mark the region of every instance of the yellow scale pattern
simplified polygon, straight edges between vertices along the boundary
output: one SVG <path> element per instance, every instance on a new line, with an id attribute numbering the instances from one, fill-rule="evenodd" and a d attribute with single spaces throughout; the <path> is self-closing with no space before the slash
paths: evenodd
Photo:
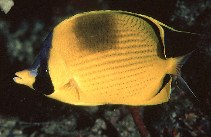
<path id="1" fill-rule="evenodd" d="M 158 40 L 156 39 L 156 35 L 151 27 L 143 20 L 139 18 L 125 15 L 117 16 L 119 15 L 114 15 L 114 18 L 117 25 L 116 32 L 116 36 L 118 39 L 115 43 L 111 43 L 116 45 L 116 49 L 108 50 L 104 51 L 79 58 L 77 61 L 73 62 L 72 66 L 75 71 L 74 77 L 75 75 L 78 79 L 76 81 L 81 91 L 81 95 L 83 99 L 83 93 L 90 101 L 92 97 L 94 102 L 95 97 L 103 97 L 100 99 L 105 101 L 103 102 L 114 102 L 119 103 L 126 98 L 130 98 L 132 99 L 136 98 L 140 101 L 144 99 L 146 100 L 155 95 L 156 93 L 153 94 L 148 90 L 149 82 L 158 81 L 159 85 L 163 77 L 154 77 L 150 70 L 157 69 L 153 64 L 159 63 L 161 59 L 157 55 L 157 46 Z M 144 93 L 145 97 L 140 95 L 145 92 L 149 92 L 148 94 Z M 151 86 L 155 86 L 158 84 L 150 85 Z M 107 41 L 108 46 L 109 45 L 109 41 Z M 150 40 L 149 37 L 153 37 Z"/>

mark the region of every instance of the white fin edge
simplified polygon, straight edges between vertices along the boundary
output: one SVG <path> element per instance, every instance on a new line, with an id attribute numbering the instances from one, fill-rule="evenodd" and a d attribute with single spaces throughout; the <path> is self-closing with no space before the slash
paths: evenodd
<path id="1" fill-rule="evenodd" d="M 177 78 L 175 79 L 178 79 L 189 91 L 197 100 L 198 102 L 199 100 L 192 90 L 190 88 L 183 78 L 179 75 L 174 75 L 173 76 Z M 179 88 L 178 84 L 177 87 L 181 90 L 183 89 Z"/>

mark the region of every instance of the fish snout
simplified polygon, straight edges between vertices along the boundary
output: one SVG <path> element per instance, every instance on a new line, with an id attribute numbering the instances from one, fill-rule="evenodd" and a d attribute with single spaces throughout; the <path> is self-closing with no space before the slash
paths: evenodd
<path id="1" fill-rule="evenodd" d="M 19 83 L 17 84 L 21 84 L 31 87 L 29 88 L 33 88 L 33 85 L 35 81 L 35 76 L 31 74 L 32 73 L 28 70 L 23 70 L 15 73 L 15 77 L 13 78 L 14 82 Z"/>

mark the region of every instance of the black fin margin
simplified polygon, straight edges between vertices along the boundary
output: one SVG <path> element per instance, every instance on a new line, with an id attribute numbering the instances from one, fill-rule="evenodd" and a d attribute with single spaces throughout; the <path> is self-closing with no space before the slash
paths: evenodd
<path id="1" fill-rule="evenodd" d="M 132 16 L 143 19 L 145 21 L 152 27 L 155 33 L 158 38 L 159 42 L 158 43 L 159 48 L 158 46 L 157 50 L 157 54 L 160 58 L 165 59 L 166 59 L 165 55 L 164 54 L 165 52 L 164 51 L 165 49 L 163 44 L 162 39 L 160 35 L 160 31 L 157 25 L 150 20 L 150 19 L 137 15 L 135 15 L 131 13 L 123 13 L 125 12 L 119 14 L 124 14 Z"/>
<path id="2" fill-rule="evenodd" d="M 165 86 L 171 79 L 171 75 L 167 74 L 168 75 L 164 75 L 166 76 L 164 77 L 162 85 L 159 90 L 154 96 L 155 96 L 161 92 L 161 91 Z"/>

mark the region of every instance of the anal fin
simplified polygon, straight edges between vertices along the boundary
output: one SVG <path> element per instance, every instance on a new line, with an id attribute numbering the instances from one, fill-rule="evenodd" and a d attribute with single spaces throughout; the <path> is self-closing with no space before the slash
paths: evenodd
<path id="1" fill-rule="evenodd" d="M 160 104 L 165 102 L 169 102 L 168 101 L 170 97 L 171 87 L 172 78 L 170 78 L 169 82 L 166 84 L 158 94 L 149 100 L 142 103 L 142 105 L 153 105 Z"/>

